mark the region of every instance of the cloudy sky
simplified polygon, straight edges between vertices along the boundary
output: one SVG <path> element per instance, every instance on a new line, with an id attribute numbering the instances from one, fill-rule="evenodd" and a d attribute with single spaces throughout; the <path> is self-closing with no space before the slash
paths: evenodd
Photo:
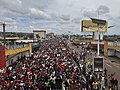
<path id="1" fill-rule="evenodd" d="M 98 11 L 99 13 L 99 18 L 104 19 L 108 21 L 109 25 L 114 25 L 116 26 L 107 30 L 109 31 L 105 34 L 116 34 L 120 35 L 120 0 L 0 0 L 0 23 L 5 22 L 9 25 L 6 26 L 6 31 L 11 31 L 16 32 L 14 31 L 27 32 L 32 32 L 33 29 L 42 29 L 47 31 L 48 32 L 53 32 L 57 34 L 63 34 L 69 32 L 67 31 L 71 31 L 72 34 L 84 34 L 82 33 L 81 32 L 81 21 L 85 19 L 89 19 L 91 17 L 98 18 Z M 2 31 L 2 26 L 0 26 L 0 31 Z"/>

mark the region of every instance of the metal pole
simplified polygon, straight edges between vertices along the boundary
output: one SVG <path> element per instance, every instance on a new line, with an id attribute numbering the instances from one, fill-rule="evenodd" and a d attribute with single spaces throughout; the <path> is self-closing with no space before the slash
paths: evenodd
<path id="1" fill-rule="evenodd" d="M 70 33 L 69 35 L 69 42 L 70 40 Z"/>
<path id="2" fill-rule="evenodd" d="M 98 25 L 98 42 L 97 49 L 98 47 L 97 52 L 98 57 L 100 52 L 98 51 L 100 50 L 99 43 L 99 33 L 100 35 L 99 27 L 99 23 Z M 98 19 L 99 17 L 99 9 L 98 11 Z"/>
<path id="3" fill-rule="evenodd" d="M 70 31 L 68 31 L 69 39 L 70 42 Z"/>
<path id="4" fill-rule="evenodd" d="M 94 40 L 95 35 L 94 37 L 94 31 L 93 34 L 92 39 Z"/>
<path id="5" fill-rule="evenodd" d="M 84 34 L 84 43 L 85 41 L 85 32 Z"/>
<path id="6" fill-rule="evenodd" d="M 6 46 L 6 39 L 5 28 L 5 23 L 3 23 L 3 32 L 4 42 L 4 46 Z"/>
<path id="7" fill-rule="evenodd" d="M 100 50 L 99 39 L 99 32 L 100 34 L 99 27 L 99 23 L 98 26 L 98 39 L 97 50 L 97 54 L 99 57 Z"/>

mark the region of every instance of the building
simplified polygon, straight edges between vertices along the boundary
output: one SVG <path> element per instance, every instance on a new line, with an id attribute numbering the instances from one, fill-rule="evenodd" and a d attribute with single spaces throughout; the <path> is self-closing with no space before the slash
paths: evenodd
<path id="1" fill-rule="evenodd" d="M 46 31 L 44 30 L 33 30 L 34 38 L 34 40 L 42 40 L 46 38 Z"/>
<path id="2" fill-rule="evenodd" d="M 54 38 L 55 37 L 54 33 L 50 32 L 52 33 L 47 33 L 46 36 L 48 38 Z"/>

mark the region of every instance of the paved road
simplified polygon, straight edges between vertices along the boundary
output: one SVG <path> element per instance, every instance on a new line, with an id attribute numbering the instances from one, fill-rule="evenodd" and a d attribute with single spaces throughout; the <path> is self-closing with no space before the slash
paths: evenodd
<path id="1" fill-rule="evenodd" d="M 118 85 L 119 89 L 117 90 L 120 90 L 120 64 L 115 62 L 111 62 L 109 58 L 105 58 L 105 67 L 107 68 L 108 72 L 108 74 L 114 73 L 115 71 L 115 78 L 119 79 L 118 80 Z M 114 59 L 114 58 L 113 57 L 113 59 Z"/>
<path id="2" fill-rule="evenodd" d="M 115 71 L 115 78 L 119 79 L 118 80 L 118 85 L 119 89 L 117 90 L 120 90 L 120 63 L 117 62 L 119 62 L 118 58 L 105 57 L 103 56 L 105 59 L 104 61 L 105 65 L 106 69 L 107 67 L 108 75 L 114 73 Z M 80 52 L 81 51 L 81 47 L 77 48 L 77 46 L 75 46 L 70 43 L 69 44 L 70 48 L 75 50 L 76 52 Z M 92 57 L 91 55 L 91 61 L 92 59 L 93 55 Z M 115 62 L 111 62 L 111 61 L 115 61 Z M 116 60 L 117 60 L 118 61 L 116 61 Z"/>

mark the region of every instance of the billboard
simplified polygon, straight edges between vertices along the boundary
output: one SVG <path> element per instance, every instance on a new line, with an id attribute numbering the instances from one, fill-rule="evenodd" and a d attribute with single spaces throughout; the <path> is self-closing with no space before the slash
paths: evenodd
<path id="1" fill-rule="evenodd" d="M 93 62 L 93 71 L 96 72 L 103 72 L 104 70 L 104 58 L 102 57 L 94 57 Z"/>
<path id="2" fill-rule="evenodd" d="M 5 47 L 4 46 L 0 46 L 0 69 L 6 67 L 6 63 L 5 56 Z"/>
<path id="3" fill-rule="evenodd" d="M 91 20 L 82 20 L 81 32 L 97 32 L 98 30 L 98 26 L 95 22 L 94 24 Z M 107 21 L 105 25 L 99 25 L 99 31 L 102 32 L 107 32 L 108 27 L 108 23 Z"/>

